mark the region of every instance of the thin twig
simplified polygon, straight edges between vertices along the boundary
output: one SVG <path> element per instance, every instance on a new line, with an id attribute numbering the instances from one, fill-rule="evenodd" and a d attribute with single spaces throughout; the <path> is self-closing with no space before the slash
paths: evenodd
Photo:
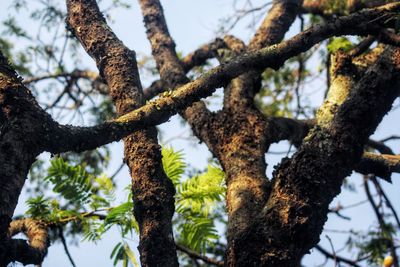
<path id="1" fill-rule="evenodd" d="M 369 201 L 378 220 L 380 227 L 382 230 L 386 228 L 386 223 L 384 219 L 382 214 L 380 213 L 379 209 L 374 200 L 371 194 L 369 186 L 368 181 L 370 177 L 366 174 L 364 177 L 364 188 Z M 395 267 L 399 267 L 399 263 L 394 244 L 392 235 L 390 233 L 387 239 L 389 243 L 390 253 L 394 260 L 394 265 Z"/>
<path id="2" fill-rule="evenodd" d="M 371 176 L 371 180 L 375 186 L 377 191 L 384 199 L 388 208 L 391 210 L 394 217 L 399 228 L 400 228 L 400 220 L 397 213 L 392 204 L 386 193 L 384 191 L 377 179 L 373 176 L 372 178 Z"/>
<path id="3" fill-rule="evenodd" d="M 70 262 L 73 267 L 76 267 L 76 265 L 71 255 L 67 245 L 65 237 L 63 231 L 62 227 L 60 227 L 62 226 L 58 227 L 59 232 L 59 236 L 61 240 L 62 244 L 64 248 L 64 250 Z"/>
<path id="4" fill-rule="evenodd" d="M 178 250 L 185 253 L 191 257 L 192 258 L 196 258 L 202 260 L 203 262 L 217 266 L 224 266 L 224 262 L 209 258 L 200 254 L 185 247 L 181 245 L 177 244 L 176 245 L 177 250 Z"/>
<path id="5" fill-rule="evenodd" d="M 376 37 L 369 35 L 371 36 L 368 36 L 359 43 L 355 48 L 351 50 L 348 54 L 351 57 L 356 57 L 362 54 L 363 53 L 375 42 L 376 38 Z"/>
<path id="6" fill-rule="evenodd" d="M 344 258 L 340 256 L 335 255 L 335 256 L 333 255 L 321 246 L 318 245 L 314 248 L 317 250 L 321 253 L 326 257 L 331 259 L 335 259 L 340 262 L 343 262 L 351 266 L 358 267 L 362 267 L 356 263 L 357 261 Z"/>

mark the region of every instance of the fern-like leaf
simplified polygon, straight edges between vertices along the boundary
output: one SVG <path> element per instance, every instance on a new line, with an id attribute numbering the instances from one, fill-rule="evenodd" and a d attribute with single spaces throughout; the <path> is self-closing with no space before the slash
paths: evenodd
<path id="1" fill-rule="evenodd" d="M 185 162 L 183 160 L 183 153 L 180 151 L 174 151 L 172 147 L 168 148 L 163 147 L 162 152 L 162 162 L 164 170 L 166 174 L 172 181 L 175 186 L 180 183 L 179 182 L 181 178 L 181 177 L 185 170 L 186 166 Z"/>
<path id="2" fill-rule="evenodd" d="M 130 232 L 133 228 L 136 232 L 139 232 L 139 228 L 137 223 L 132 213 L 133 207 L 133 202 L 129 201 L 122 204 L 111 209 L 111 210 L 107 215 L 105 219 L 105 224 L 109 225 L 113 224 L 117 224 L 121 227 L 122 233 L 123 236 Z"/>
<path id="3" fill-rule="evenodd" d="M 213 221 L 213 219 L 204 217 L 198 217 L 188 216 L 185 223 L 179 226 L 180 234 L 179 238 L 181 243 L 190 248 L 198 252 L 205 253 L 207 246 L 212 246 L 219 237 Z"/>
<path id="4" fill-rule="evenodd" d="M 209 215 L 213 210 L 218 205 L 224 200 L 225 191 L 224 182 L 224 173 L 218 166 L 209 165 L 207 171 L 192 178 L 188 179 L 177 186 L 176 205 L 178 214 L 181 219 L 178 228 L 180 242 L 192 249 L 196 251 L 204 253 L 208 246 L 212 246 L 215 241 L 219 239 L 217 231 L 214 224 L 214 218 Z"/>
<path id="5" fill-rule="evenodd" d="M 176 204 L 178 213 L 182 213 L 189 209 L 192 213 L 202 213 L 206 216 L 218 202 L 222 201 L 226 190 L 224 186 L 224 173 L 218 166 L 209 165 L 206 172 L 189 179 L 181 183 L 177 188 Z"/>
<path id="6" fill-rule="evenodd" d="M 91 178 L 89 174 L 80 166 L 71 166 L 61 158 L 59 157 L 51 160 L 51 165 L 48 170 L 48 176 L 44 179 L 53 184 L 53 191 L 59 193 L 66 199 L 75 202 L 86 202 L 91 194 Z"/>

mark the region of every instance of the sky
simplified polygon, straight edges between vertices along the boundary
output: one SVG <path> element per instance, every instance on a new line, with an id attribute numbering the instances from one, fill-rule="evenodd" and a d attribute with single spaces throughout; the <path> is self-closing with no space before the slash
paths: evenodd
<path id="1" fill-rule="evenodd" d="M 232 0 L 181 0 L 167 1 L 162 1 L 170 32 L 176 42 L 178 51 L 187 54 L 200 46 L 216 37 L 215 33 L 221 19 L 232 13 Z M 122 41 L 130 48 L 136 51 L 139 57 L 143 55 L 150 55 L 150 47 L 146 37 L 141 14 L 137 1 L 128 1 L 133 7 L 127 10 L 120 9 L 112 12 L 113 22 L 111 27 Z M 195 146 L 191 145 L 184 137 L 190 136 L 190 130 L 186 127 L 181 127 L 180 119 L 176 116 L 167 123 L 161 126 L 162 140 L 174 139 L 169 143 L 177 150 L 183 150 L 189 163 L 198 168 L 204 168 L 210 155 L 205 146 L 200 144 Z M 107 233 L 102 241 L 95 244 L 87 242 L 79 242 L 78 246 L 69 246 L 72 255 L 78 266 L 95 266 L 99 267 L 112 266 L 109 256 L 112 249 L 119 240 L 117 231 L 113 230 Z M 346 229 L 353 227 L 364 230 L 375 220 L 371 209 L 367 204 L 355 209 L 347 210 L 343 213 L 352 217 L 352 221 L 346 221 L 339 219 L 334 215 L 329 215 L 329 219 L 325 226 L 326 229 Z M 374 135 L 374 139 L 380 139 L 400 132 L 400 112 L 398 108 L 386 116 Z M 43 267 L 57 266 L 62 267 L 71 266 L 60 244 L 53 244 L 49 249 L 48 255 L 43 263 Z M 397 192 L 400 186 L 400 175 L 394 175 L 392 185 L 382 182 L 389 195 L 394 196 L 393 203 L 399 213 L 400 196 Z M 333 201 L 332 206 L 340 202 L 347 205 L 364 200 L 363 194 L 351 193 L 345 190 Z M 113 143 L 112 147 L 113 159 L 107 173 L 111 174 L 120 165 L 123 152 L 122 143 Z M 253 30 L 246 28 L 246 23 L 241 23 L 232 33 L 246 41 L 252 36 Z M 323 258 L 317 252 L 305 257 L 304 266 L 315 266 L 323 262 Z M 267 172 L 270 178 L 274 165 L 280 162 L 280 156 L 267 154 L 266 158 L 268 163 Z M 8 7 L 12 0 L 1 0 L 0 7 L 0 21 L 7 17 Z M 116 179 L 124 185 L 129 183 L 130 179 L 126 166 Z M 272 145 L 270 151 L 287 151 L 287 141 Z M 344 241 L 346 235 L 329 235 L 334 244 Z M 25 209 L 25 199 L 22 194 L 16 213 L 23 213 Z M 82 59 L 83 65 L 94 68 L 94 64 L 91 58 L 84 55 Z M 361 184 L 362 180 L 360 175 L 356 174 L 349 179 L 357 186 Z M 310 92 L 321 87 L 322 83 L 318 81 L 309 85 Z M 321 238 L 323 246 L 330 247 L 328 238 L 323 233 Z M 321 103 L 321 93 L 312 97 L 314 102 Z M 142 77 L 144 88 L 153 81 Z M 131 243 L 131 247 L 135 247 L 137 243 L 137 237 Z M 394 149 L 396 153 L 400 153 L 398 143 Z M 293 35 L 296 30 L 292 29 L 288 36 Z M 217 108 L 219 104 L 214 104 L 212 108 Z M 28 29 L 33 26 L 26 23 Z M 293 28 L 298 27 L 297 23 Z M 184 138 L 176 138 L 180 136 Z"/>

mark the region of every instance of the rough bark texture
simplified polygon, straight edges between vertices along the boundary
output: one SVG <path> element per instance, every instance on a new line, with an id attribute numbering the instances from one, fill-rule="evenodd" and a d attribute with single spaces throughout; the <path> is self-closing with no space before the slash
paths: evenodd
<path id="1" fill-rule="evenodd" d="M 132 188 L 135 218 L 138 222 L 140 231 L 140 238 L 139 249 L 142 266 L 178 266 L 171 221 L 174 211 L 174 198 L 175 190 L 171 182 L 164 172 L 161 162 L 161 149 L 157 141 L 157 130 L 152 127 L 145 130 L 138 131 L 124 138 L 124 158 L 129 168 L 132 178 Z M 68 1 L 68 24 L 85 49 L 95 60 L 101 75 L 107 83 L 111 95 L 116 106 L 117 114 L 122 115 L 139 107 L 143 104 L 142 91 L 136 60 L 135 53 L 127 48 L 115 35 L 107 25 L 99 10 L 95 1 Z"/>
<path id="2" fill-rule="evenodd" d="M 189 80 L 186 76 L 186 72 L 184 68 L 184 64 L 178 58 L 175 48 L 175 44 L 169 33 L 161 3 L 157 0 L 139 0 L 144 19 L 144 23 L 147 31 L 147 37 L 151 44 L 153 56 L 157 64 L 157 68 L 160 74 L 161 79 L 167 88 L 173 89 L 188 83 Z M 194 129 L 198 126 L 207 124 L 208 118 L 212 116 L 202 101 L 198 101 L 180 113 Z M 197 136 L 202 140 L 201 132 L 194 131 Z"/>
<path id="3" fill-rule="evenodd" d="M 306 51 L 319 42 L 336 35 L 353 34 L 361 36 L 374 35 L 386 43 L 399 45 L 400 38 L 392 32 L 382 29 L 393 25 L 400 7 L 399 3 L 362 11 L 315 26 L 281 43 L 301 6 L 310 10 L 327 2 L 289 0 L 274 1 L 270 11 L 248 46 L 231 35 L 204 46 L 181 61 L 177 56 L 174 42 L 169 33 L 160 2 L 156 0 L 140 0 L 148 37 L 161 79 L 143 96 L 134 52 L 125 47 L 107 25 L 94 0 L 68 0 L 68 26 L 96 62 L 101 76 L 106 81 L 120 118 L 92 127 L 75 127 L 57 124 L 39 106 L 1 53 L 0 63 L 0 267 L 16 259 L 25 263 L 40 263 L 47 252 L 48 243 L 45 227 L 32 221 L 10 222 L 27 174 L 37 155 L 44 151 L 55 153 L 91 149 L 125 137 L 125 160 L 131 170 L 136 217 L 140 227 L 140 250 L 142 266 L 178 266 L 172 231 L 171 219 L 174 212 L 174 187 L 162 169 L 156 128 L 145 128 L 164 122 L 179 111 L 188 121 L 194 132 L 220 162 L 226 172 L 228 221 L 228 244 L 225 266 L 298 266 L 302 256 L 317 244 L 328 213 L 328 205 L 339 192 L 344 178 L 354 169 L 361 172 L 374 172 L 388 179 L 391 172 L 400 171 L 398 156 L 363 154 L 363 149 L 372 133 L 399 93 L 400 78 L 400 51 L 390 47 L 362 62 L 340 53 L 332 60 L 331 85 L 326 101 L 317 114 L 316 120 L 304 121 L 282 118 L 264 118 L 255 106 L 253 98 L 260 88 L 260 74 L 266 67 L 279 69 L 287 59 Z M 291 159 L 285 159 L 276 170 L 271 181 L 266 179 L 264 155 L 270 144 L 283 139 L 291 140 L 299 149 Z M 202 102 L 193 103 L 213 93 L 217 87 L 225 87 L 224 108 L 216 113 L 209 112 Z M 209 57 L 217 57 L 222 63 L 190 83 L 185 73 L 193 67 L 204 63 Z M 142 107 L 144 97 L 149 98 L 166 88 L 168 92 L 158 99 Z M 364 1 L 347 1 L 347 7 L 352 11 L 363 7 Z M 26 233 L 30 242 L 10 238 L 17 231 Z"/>
<path id="4" fill-rule="evenodd" d="M 47 138 L 44 150 L 54 153 L 69 151 L 81 151 L 91 149 L 118 140 L 133 131 L 166 122 L 169 118 L 195 101 L 211 95 L 216 88 L 226 86 L 229 81 L 250 69 L 258 70 L 268 68 L 279 69 L 286 60 L 300 53 L 307 51 L 315 44 L 333 36 L 346 35 L 360 35 L 379 34 L 385 21 L 387 12 L 397 12 L 400 7 L 399 3 L 376 9 L 364 11 L 323 24 L 315 26 L 291 38 L 276 45 L 268 47 L 236 57 L 223 64 L 212 69 L 197 79 L 182 86 L 158 99 L 151 102 L 112 121 L 93 127 L 77 127 L 56 125 L 52 127 L 53 134 L 52 138 Z M 196 132 L 202 132 L 202 125 L 193 124 Z M 386 43 L 395 45 L 399 44 L 398 40 L 389 39 Z M 199 117 L 204 115 L 193 112 Z"/>
<path id="5" fill-rule="evenodd" d="M 367 0 L 369 1 L 361 0 L 340 0 L 336 1 L 326 0 L 304 0 L 303 7 L 305 12 L 317 14 L 325 16 L 340 15 L 346 14 L 350 12 L 354 12 L 361 9 L 366 8 L 370 8 L 386 4 L 392 2 L 397 2 L 394 0 Z"/>
<path id="6" fill-rule="evenodd" d="M 30 92 L 22 85 L 21 80 L 9 64 L 7 60 L 0 52 L 0 189 L 0 266 L 5 266 L 11 261 L 16 260 L 10 256 L 18 254 L 23 258 L 25 263 L 39 263 L 43 260 L 48 248 L 39 255 L 35 254 L 35 248 L 25 242 L 19 242 L 15 240 L 11 240 L 8 234 L 8 229 L 21 191 L 30 168 L 36 157 L 40 153 L 40 149 L 43 145 L 43 136 L 47 135 L 46 128 L 50 128 L 46 122 L 50 117 L 41 117 L 38 113 L 39 107 Z"/>
<path id="7" fill-rule="evenodd" d="M 244 264 L 248 266 L 253 265 L 252 246 L 240 246 L 244 235 L 255 230 L 253 225 L 248 220 L 257 216 L 268 197 L 269 189 L 269 184 L 265 174 L 266 170 L 264 155 L 270 145 L 267 141 L 268 125 L 260 111 L 254 105 L 254 96 L 259 90 L 261 86 L 261 71 L 254 70 L 244 74 L 233 80 L 226 88 L 224 95 L 224 108 L 223 112 L 228 121 L 219 127 L 225 133 L 219 140 L 223 140 L 219 156 L 220 161 L 227 175 L 227 196 L 228 228 L 228 248 L 226 254 L 227 266 L 240 266 Z M 272 7 L 246 49 L 250 51 L 280 42 L 296 17 L 297 13 L 302 1 L 275 1 Z M 226 129 L 234 127 L 233 131 L 227 133 Z M 232 114 L 245 114 L 240 116 Z"/>
<path id="8" fill-rule="evenodd" d="M 384 115 L 390 110 L 392 103 L 398 94 L 400 84 L 398 62 L 399 50 L 387 50 L 384 57 L 364 74 L 351 91 L 349 96 L 336 113 L 328 127 L 316 126 L 307 137 L 297 153 L 289 160 L 284 161 L 275 172 L 271 194 L 261 214 L 251 222 L 257 230 L 245 233 L 238 243 L 238 247 L 248 247 L 249 242 L 253 243 L 249 254 L 235 262 L 236 266 L 292 266 L 298 266 L 301 257 L 319 242 L 319 235 L 327 218 L 328 205 L 339 192 L 343 180 L 350 172 L 361 156 L 363 147 Z M 248 257 L 253 257 L 254 262 L 247 261 Z"/>
<path id="9" fill-rule="evenodd" d="M 15 220 L 11 222 L 9 229 L 9 237 L 12 237 L 18 233 L 22 233 L 26 235 L 28 239 L 29 245 L 27 245 L 27 241 L 23 239 L 12 239 L 12 242 L 9 243 L 7 259 L 7 262 L 18 261 L 25 265 L 30 264 L 41 264 L 47 252 L 48 247 L 50 243 L 47 231 L 47 227 L 45 223 L 28 218 L 25 219 Z"/>

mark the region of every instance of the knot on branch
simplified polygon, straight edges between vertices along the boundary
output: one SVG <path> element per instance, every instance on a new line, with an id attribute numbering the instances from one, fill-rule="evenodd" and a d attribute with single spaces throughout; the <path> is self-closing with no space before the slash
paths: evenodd
<path id="1" fill-rule="evenodd" d="M 47 225 L 43 222 L 28 218 L 11 221 L 8 232 L 8 239 L 5 243 L 6 251 L 8 251 L 7 255 L 5 255 L 5 259 L 0 259 L 0 265 L 5 266 L 11 262 L 18 261 L 25 265 L 28 264 L 41 264 L 47 253 L 48 248 L 50 244 L 47 229 Z M 20 233 L 22 233 L 27 236 L 28 240 L 22 239 L 12 239 L 12 237 Z"/>

